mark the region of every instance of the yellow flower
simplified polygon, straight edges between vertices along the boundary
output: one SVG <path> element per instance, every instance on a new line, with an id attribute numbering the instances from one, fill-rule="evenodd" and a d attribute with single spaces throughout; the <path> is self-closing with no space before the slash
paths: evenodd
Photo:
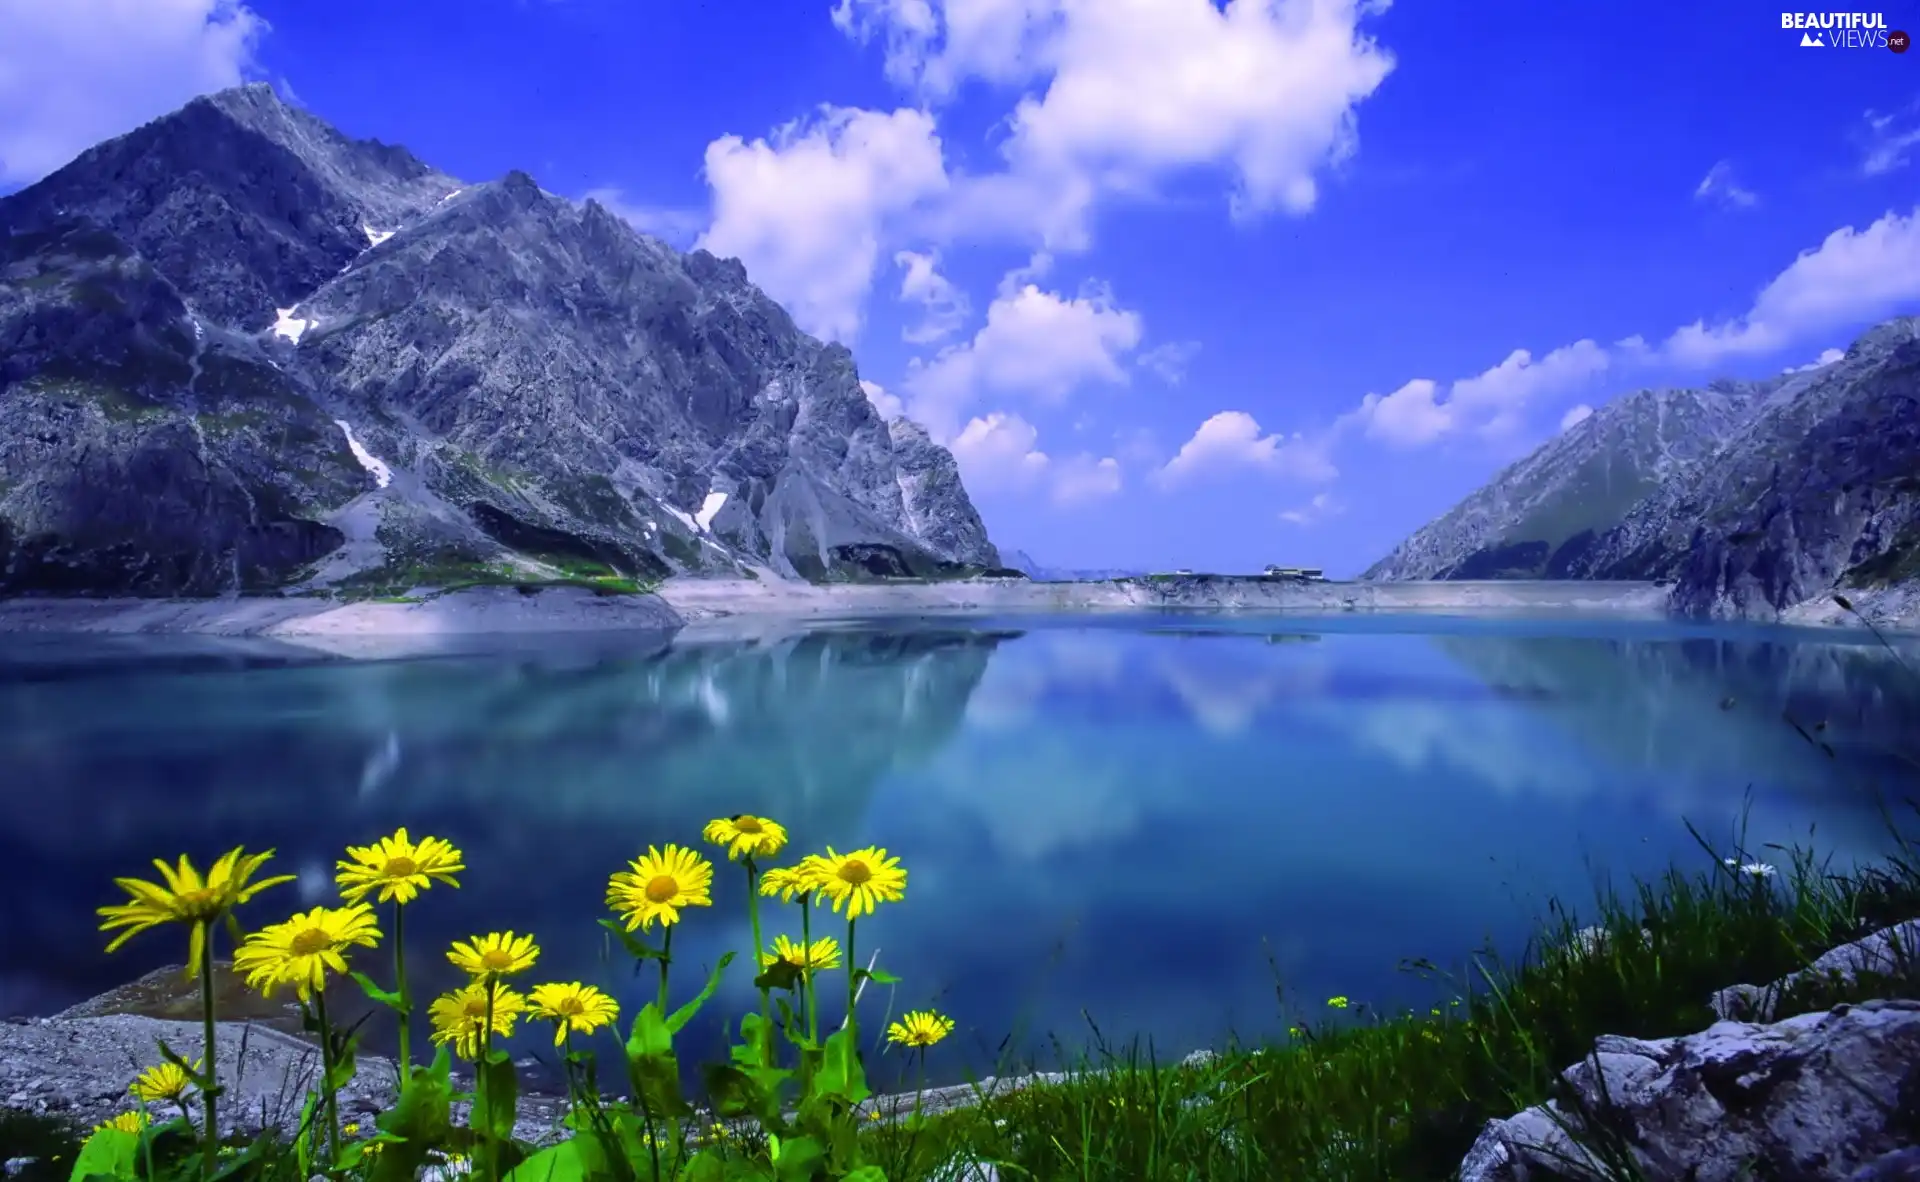
<path id="1" fill-rule="evenodd" d="M 627 931 L 651 927 L 656 920 L 664 926 L 679 922 L 681 907 L 711 905 L 710 889 L 713 871 L 711 863 L 692 850 L 670 843 L 663 849 L 650 846 L 644 856 L 631 862 L 630 869 L 614 873 L 609 880 L 607 904 L 625 920 Z"/>
<path id="2" fill-rule="evenodd" d="M 509 931 L 473 937 L 470 941 L 455 941 L 447 954 L 449 961 L 476 980 L 489 980 L 522 972 L 531 967 L 541 951 L 531 935 L 517 935 Z"/>
<path id="3" fill-rule="evenodd" d="M 1342 995 L 1330 998 L 1327 1003 L 1331 1008 L 1342 1009 L 1348 1008 L 1350 1004 L 1349 1000 L 1346 996 Z"/>
<path id="4" fill-rule="evenodd" d="M 360 1131 L 361 1127 L 358 1122 L 350 1122 L 342 1125 L 342 1132 L 349 1136 L 357 1135 Z"/>
<path id="5" fill-rule="evenodd" d="M 95 1126 L 94 1132 L 110 1129 L 133 1134 L 139 1134 L 149 1126 L 149 1117 L 144 1111 L 134 1110 L 120 1113 L 106 1121 Z"/>
<path id="6" fill-rule="evenodd" d="M 867 847 L 842 856 L 829 847 L 826 856 L 810 855 L 803 863 L 804 868 L 809 864 L 818 889 L 831 901 L 836 913 L 844 906 L 849 919 L 874 911 L 876 903 L 898 901 L 904 897 L 907 873 L 900 868 L 898 858 L 888 856 L 884 848 Z"/>
<path id="7" fill-rule="evenodd" d="M 324 990 L 327 973 L 344 974 L 348 971 L 344 953 L 353 946 L 373 947 L 381 936 L 373 910 L 363 902 L 340 908 L 319 907 L 248 935 L 233 957 L 234 971 L 244 975 L 247 985 L 268 997 L 281 987 L 291 986 L 302 1001 L 309 1000 L 315 991 Z"/>
<path id="8" fill-rule="evenodd" d="M 575 983 L 552 983 L 535 986 L 529 993 L 529 1011 L 531 1016 L 556 1022 L 555 1047 L 563 1046 L 568 1034 L 575 1032 L 587 1034 L 601 1027 L 613 1024 L 618 1015 L 618 1006 L 614 999 L 596 987 Z"/>
<path id="9" fill-rule="evenodd" d="M 346 848 L 348 860 L 336 861 L 337 883 L 345 900 L 356 903 L 377 890 L 376 901 L 407 904 L 436 880 L 457 888 L 459 884 L 452 875 L 465 870 L 461 852 L 444 839 L 429 836 L 414 843 L 404 827 L 370 846 Z"/>
<path id="10" fill-rule="evenodd" d="M 797 895 L 805 894 L 815 889 L 817 884 L 812 867 L 804 861 L 799 866 L 767 869 L 761 876 L 758 892 L 765 896 L 779 896 L 783 902 L 792 902 Z"/>
<path id="11" fill-rule="evenodd" d="M 728 846 L 728 860 L 738 860 L 744 857 L 777 855 L 785 846 L 789 838 L 784 827 L 770 819 L 742 814 L 710 821 L 703 830 L 703 839 L 715 844 Z"/>
<path id="12" fill-rule="evenodd" d="M 762 969 L 784 962 L 802 971 L 829 970 L 840 966 L 841 948 L 833 937 L 821 937 L 807 944 L 792 940 L 782 933 L 773 938 L 772 951 L 762 954 Z"/>
<path id="13" fill-rule="evenodd" d="M 892 1023 L 887 1027 L 886 1037 L 889 1042 L 912 1047 L 929 1047 L 945 1037 L 954 1029 L 955 1024 L 952 1019 L 932 1011 L 910 1011 L 900 1020 Z"/>
<path id="14" fill-rule="evenodd" d="M 495 981 L 477 981 L 439 997 L 430 1004 L 428 1014 L 433 1029 L 432 1039 L 436 1044 L 452 1042 L 456 1053 L 470 1060 L 477 1058 L 482 1035 L 488 1026 L 489 993 L 492 1001 L 492 1034 L 502 1037 L 511 1036 L 516 1021 L 526 1010 L 526 997 Z"/>
<path id="15" fill-rule="evenodd" d="M 179 1102 L 192 1085 L 192 1080 L 186 1070 L 176 1063 L 168 1061 L 144 1070 L 131 1084 L 129 1090 L 136 1098 L 147 1103 L 167 1101 Z M 193 1070 L 196 1074 L 201 1071 L 201 1063 L 195 1063 Z"/>
<path id="16" fill-rule="evenodd" d="M 115 878 L 115 883 L 131 897 L 128 903 L 98 908 L 101 932 L 122 929 L 106 947 L 111 953 L 136 934 L 168 922 L 192 924 L 188 975 L 198 973 L 205 951 L 206 932 L 211 924 L 267 887 L 294 880 L 291 874 L 250 882 L 252 875 L 273 855 L 272 851 L 248 855 L 238 846 L 218 859 L 204 878 L 183 854 L 175 867 L 156 859 L 153 864 L 161 874 L 162 883 L 132 878 Z"/>

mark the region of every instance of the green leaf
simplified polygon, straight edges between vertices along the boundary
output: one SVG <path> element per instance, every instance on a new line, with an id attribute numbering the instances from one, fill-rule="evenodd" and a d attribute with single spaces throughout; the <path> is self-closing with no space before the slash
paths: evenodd
<path id="1" fill-rule="evenodd" d="M 668 1116 L 684 1116 L 692 1111 L 682 1095 L 678 1060 L 672 1045 L 673 1033 L 657 1002 L 650 1002 L 636 1016 L 626 1046 L 626 1057 L 629 1081 L 634 1096 L 643 1100 L 650 1111 Z"/>
<path id="2" fill-rule="evenodd" d="M 637 961 L 662 960 L 666 959 L 666 952 L 661 949 L 656 949 L 644 943 L 635 933 L 628 931 L 622 923 L 614 919 L 604 918 L 599 921 L 601 926 L 616 936 L 628 954 Z"/>
<path id="3" fill-rule="evenodd" d="M 861 1166 L 843 1175 L 841 1182 L 887 1182 L 884 1170 L 876 1165 L 869 1164 Z"/>
<path id="4" fill-rule="evenodd" d="M 405 1007 L 399 993 L 381 988 L 376 984 L 364 972 L 354 971 L 350 975 L 368 999 L 376 1003 L 383 1005 L 396 1012 L 405 1012 Z"/>
<path id="5" fill-rule="evenodd" d="M 85 1182 L 89 1179 L 104 1178 L 131 1180 L 137 1177 L 138 1158 L 141 1140 L 138 1134 L 111 1128 L 103 1128 L 91 1133 L 76 1156 L 71 1176 L 72 1182 Z"/>
<path id="6" fill-rule="evenodd" d="M 861 968 L 855 970 L 855 980 L 870 980 L 877 984 L 884 985 L 898 984 L 902 978 L 883 970 L 870 970 Z"/>
<path id="7" fill-rule="evenodd" d="M 826 1038 L 819 1070 L 812 1082 L 812 1091 L 816 1097 L 834 1099 L 852 1109 L 872 1095 L 866 1083 L 851 1030 L 843 1027 Z"/>
<path id="8" fill-rule="evenodd" d="M 812 1182 L 825 1160 L 825 1150 L 819 1141 L 808 1135 L 784 1140 L 779 1145 L 778 1154 L 773 1161 L 775 1176 L 780 1182 Z"/>
<path id="9" fill-rule="evenodd" d="M 703 1150 L 688 1159 L 676 1176 L 675 1182 L 727 1182 L 729 1176 L 726 1161 L 720 1154 Z"/>
<path id="10" fill-rule="evenodd" d="M 506 1174 L 506 1182 L 590 1182 L 615 1176 L 615 1170 L 599 1139 L 591 1136 L 578 1136 L 537 1151 Z"/>
<path id="11" fill-rule="evenodd" d="M 797 989 L 802 979 L 802 973 L 799 967 L 789 961 L 781 959 L 766 967 L 753 981 L 754 986 L 760 989 L 790 991 Z"/>
<path id="12" fill-rule="evenodd" d="M 403 1082 L 396 1104 L 378 1117 L 376 1123 L 381 1132 L 395 1138 L 373 1160 L 370 1182 L 413 1182 L 427 1162 L 429 1150 L 445 1148 L 452 1139 L 451 1107 L 453 1091 L 450 1079 L 451 1062 L 449 1049 L 442 1045 L 431 1065 L 414 1065 Z"/>
<path id="13" fill-rule="evenodd" d="M 475 1100 L 468 1119 L 469 1126 L 476 1134 L 500 1142 L 511 1141 L 517 1113 L 517 1075 L 509 1053 L 495 1048 L 475 1064 Z"/>
<path id="14" fill-rule="evenodd" d="M 677 1034 L 698 1012 L 717 990 L 723 973 L 736 955 L 731 951 L 720 956 L 705 985 L 697 996 L 680 1007 L 666 1020 L 669 1032 Z"/>

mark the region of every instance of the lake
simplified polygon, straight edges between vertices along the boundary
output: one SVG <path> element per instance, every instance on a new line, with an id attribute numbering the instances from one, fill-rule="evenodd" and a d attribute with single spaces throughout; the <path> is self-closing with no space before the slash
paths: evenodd
<path id="1" fill-rule="evenodd" d="M 267 644 L 143 638 L 14 637 L 0 640 L 0 947 L 0 1013 L 48 1013 L 182 957 L 174 932 L 149 932 L 108 958 L 91 909 L 115 900 L 114 875 L 150 875 L 149 858 L 272 846 L 277 869 L 301 875 L 242 913 L 259 924 L 328 898 L 338 851 L 403 826 L 458 844 L 470 864 L 458 892 L 436 887 L 409 915 L 410 943 L 432 989 L 453 983 L 440 951 L 448 940 L 495 928 L 536 932 L 545 950 L 534 979 L 585 979 L 643 1001 L 653 981 L 607 961 L 598 919 L 606 876 L 649 843 L 695 842 L 708 818 L 747 811 L 788 824 L 798 850 L 883 844 L 910 870 L 908 899 L 861 923 L 860 945 L 904 981 L 868 995 L 867 1021 L 933 1002 L 960 1024 L 929 1064 L 935 1079 L 993 1070 L 999 1055 L 1086 1044 L 1091 1023 L 1115 1043 L 1141 1036 L 1171 1057 L 1230 1035 L 1271 1036 L 1336 993 L 1383 1007 L 1429 1004 L 1438 987 L 1399 968 L 1408 957 L 1455 965 L 1481 945 L 1519 952 L 1551 895 L 1586 905 L 1603 870 L 1619 879 L 1707 861 L 1684 822 L 1721 841 L 1749 809 L 1748 845 L 1810 841 L 1842 865 L 1887 849 L 1878 793 L 1913 794 L 1912 771 L 1890 753 L 1920 732 L 1920 683 L 1869 636 L 1753 627 L 1349 616 L 1323 619 L 1134 615 L 844 624 L 758 641 L 539 636 L 434 659 L 319 661 Z M 714 909 L 693 912 L 675 937 L 681 998 L 723 949 L 749 943 L 737 868 L 720 865 Z M 748 974 L 737 964 L 719 1008 L 735 1015 L 752 1003 Z M 767 929 L 798 933 L 793 907 L 772 907 Z M 1798 735 L 1783 714 L 1818 732 L 1831 756 Z"/>

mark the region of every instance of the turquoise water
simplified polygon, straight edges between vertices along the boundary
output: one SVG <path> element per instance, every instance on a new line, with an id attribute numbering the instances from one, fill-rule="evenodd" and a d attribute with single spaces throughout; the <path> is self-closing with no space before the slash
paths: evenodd
<path id="1" fill-rule="evenodd" d="M 150 933 L 109 959 L 90 919 L 117 874 L 142 873 L 150 857 L 274 846 L 277 866 L 302 877 L 246 914 L 261 923 L 326 897 L 337 850 L 404 825 L 455 840 L 472 865 L 458 893 L 436 889 L 409 919 L 416 948 L 496 927 L 535 931 L 545 948 L 537 979 L 586 979 L 641 1000 L 650 981 L 606 960 L 597 918 L 606 875 L 650 842 L 694 840 L 709 817 L 747 811 L 785 821 L 800 847 L 884 845 L 910 868 L 909 901 L 862 922 L 859 943 L 904 982 L 869 994 L 869 1017 L 933 1002 L 961 1023 L 932 1073 L 992 1070 L 998 1056 L 1086 1043 L 1091 1022 L 1112 1041 L 1146 1037 L 1171 1056 L 1230 1034 L 1269 1035 L 1337 993 L 1383 1006 L 1427 1004 L 1436 987 L 1399 969 L 1407 957 L 1453 965 L 1482 944 L 1517 952 L 1550 895 L 1585 903 L 1602 868 L 1619 878 L 1707 860 L 1682 822 L 1723 840 L 1750 804 L 1749 846 L 1810 840 L 1843 863 L 1887 847 L 1876 792 L 1915 793 L 1911 770 L 1887 753 L 1920 732 L 1920 683 L 1864 636 L 1746 628 L 1354 617 L 1278 620 L 1187 616 L 844 626 L 752 643 L 546 637 L 432 660 L 313 661 L 267 645 L 57 638 L 0 643 L 0 899 L 0 1012 L 48 1013 L 180 956 L 169 934 Z M 675 940 L 685 990 L 722 949 L 748 943 L 739 882 L 722 866 L 715 909 L 693 915 Z M 738 965 L 722 1004 L 737 1014 L 752 994 Z M 1782 713 L 1820 730 L 1831 756 L 1797 735 Z M 418 955 L 442 987 L 452 970 Z M 768 931 L 798 929 L 778 907 Z"/>

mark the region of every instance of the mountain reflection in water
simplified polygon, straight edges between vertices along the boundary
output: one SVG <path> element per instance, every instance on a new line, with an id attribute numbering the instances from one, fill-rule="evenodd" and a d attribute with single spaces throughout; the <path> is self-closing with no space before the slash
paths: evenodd
<path id="1" fill-rule="evenodd" d="M 1118 618 L 842 626 L 755 640 L 547 638 L 416 660 L 332 661 L 271 643 L 28 638 L 0 642 L 0 886 L 1 1012 L 51 1012 L 180 957 L 172 932 L 149 932 L 109 959 L 93 919 L 117 875 L 146 873 L 149 858 L 273 847 L 278 869 L 300 877 L 245 912 L 257 924 L 327 899 L 338 851 L 403 826 L 453 839 L 470 864 L 458 892 L 434 888 L 408 921 L 415 949 L 495 928 L 537 932 L 545 948 L 534 978 L 596 981 L 636 1004 L 643 990 L 596 927 L 606 876 L 650 843 L 694 842 L 709 817 L 749 811 L 786 822 L 799 849 L 884 844 L 910 868 L 909 899 L 862 923 L 860 944 L 906 980 L 873 1011 L 937 1003 L 961 1022 L 934 1073 L 992 1069 L 992 1049 L 1014 1031 L 1019 1050 L 1082 1040 L 1084 1010 L 1108 1035 L 1151 1037 L 1165 1052 L 1280 1027 L 1270 955 L 1289 1003 L 1311 1009 L 1336 992 L 1386 1005 L 1423 1002 L 1433 988 L 1395 971 L 1403 957 L 1454 964 L 1485 941 L 1517 951 L 1550 893 L 1584 904 L 1597 865 L 1620 877 L 1703 859 L 1681 821 L 1722 837 L 1751 800 L 1750 846 L 1809 837 L 1843 863 L 1885 849 L 1878 794 L 1913 792 L 1911 766 L 1891 756 L 1920 718 L 1920 687 L 1882 648 L 1848 635 L 1723 627 L 1385 619 Z M 676 972 L 688 993 L 723 949 L 748 943 L 737 867 L 719 867 L 714 910 L 692 914 L 676 938 Z M 742 963 L 709 1015 L 737 1012 L 752 992 Z M 422 993 L 454 983 L 441 957 L 416 954 Z M 773 909 L 768 934 L 798 928 L 788 908 Z"/>

